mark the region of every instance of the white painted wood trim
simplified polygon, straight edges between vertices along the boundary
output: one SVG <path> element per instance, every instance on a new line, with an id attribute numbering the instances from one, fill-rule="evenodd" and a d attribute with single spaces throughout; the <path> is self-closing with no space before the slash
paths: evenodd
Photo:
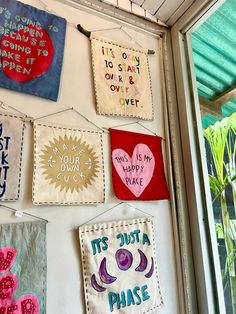
<path id="1" fill-rule="evenodd" d="M 174 74 L 173 57 L 171 45 L 171 36 L 167 31 L 163 37 L 163 41 L 165 81 L 167 100 L 167 106 L 169 123 L 173 169 L 174 179 L 175 197 L 176 215 L 177 222 L 176 226 L 178 231 L 179 245 L 181 256 L 180 264 L 181 264 L 184 293 L 184 310 L 180 313 L 193 314 L 198 313 L 196 294 L 194 268 L 192 256 L 192 247 L 190 233 L 189 216 L 186 195 L 186 189 L 184 176 L 183 153 L 181 145 L 180 128 L 180 124 L 177 101 L 176 90 L 176 83 Z"/>
<path id="2" fill-rule="evenodd" d="M 222 4 L 221 0 L 214 0 L 210 1 L 204 0 L 200 0 L 195 2 L 191 8 L 186 13 L 173 27 L 171 31 L 173 48 L 178 100 L 180 113 L 180 120 L 182 147 L 184 153 L 183 158 L 184 162 L 185 180 L 187 184 L 187 194 L 190 216 L 190 221 L 193 249 L 194 263 L 196 275 L 196 284 L 197 288 L 199 313 L 220 313 L 225 314 L 224 299 L 220 268 L 216 236 L 214 228 L 214 220 L 209 187 L 208 176 L 204 177 L 204 173 L 208 173 L 205 154 L 204 142 L 202 133 L 200 109 L 197 92 L 191 48 L 190 38 L 190 34 L 218 8 Z"/>
<path id="3" fill-rule="evenodd" d="M 166 22 L 169 25 L 173 25 L 186 11 L 190 6 L 191 5 L 192 5 L 194 1 L 197 1 L 195 0 L 186 0 L 174 13 L 172 13 L 171 17 L 170 15 Z"/>
<path id="4" fill-rule="evenodd" d="M 207 274 L 210 278 L 212 276 L 210 272 L 214 271 L 215 278 L 212 278 L 213 287 L 209 287 L 210 293 L 213 294 L 214 284 L 217 288 L 217 297 L 219 301 L 218 305 L 220 313 L 226 314 L 225 304 L 224 299 L 224 294 L 221 273 L 217 240 L 215 228 L 215 222 L 213 212 L 212 201 L 209 182 L 208 175 L 208 171 L 203 133 L 201 115 L 200 106 L 198 98 L 197 85 L 196 78 L 194 72 L 194 63 L 192 51 L 191 40 L 191 35 L 189 32 L 187 35 L 187 44 L 189 55 L 189 62 L 190 70 L 192 81 L 194 104 L 193 108 L 197 126 L 196 135 L 199 146 L 201 157 L 199 161 L 199 170 L 200 174 L 199 183 L 202 188 L 200 192 L 203 200 L 202 224 L 206 230 L 208 234 L 206 240 L 207 243 L 203 243 L 203 250 L 211 250 L 210 255 L 209 252 L 204 253 L 207 255 L 209 260 L 206 259 L 205 263 L 210 265 L 206 265 L 206 268 L 209 267 L 209 273 Z M 212 257 L 214 262 L 212 264 Z M 213 298 L 213 303 L 215 301 Z"/>

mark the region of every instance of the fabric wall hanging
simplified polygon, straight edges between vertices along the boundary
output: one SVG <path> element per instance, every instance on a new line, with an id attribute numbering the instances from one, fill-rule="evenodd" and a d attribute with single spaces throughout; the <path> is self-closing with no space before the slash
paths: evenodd
<path id="1" fill-rule="evenodd" d="M 149 313 L 163 305 L 158 278 L 155 251 L 155 242 L 153 236 L 153 221 L 149 218 L 138 219 L 90 225 L 79 227 L 79 233 L 81 249 L 86 309 L 87 314 L 114 313 L 134 314 Z"/>
<path id="2" fill-rule="evenodd" d="M 91 36 L 91 42 L 93 69 L 95 89 L 97 109 L 98 114 L 119 116 L 136 117 L 147 120 L 153 120 L 153 111 L 151 85 L 151 81 L 150 77 L 147 50 L 140 48 L 135 48 L 127 44 L 105 39 L 93 33 Z"/>
<path id="3" fill-rule="evenodd" d="M 169 199 L 169 194 L 165 177 L 162 153 L 162 145 L 161 147 L 162 137 L 119 130 L 111 129 L 110 130 L 111 152 L 113 185 L 115 194 L 118 199 L 127 200 L 154 200 Z"/>
<path id="4" fill-rule="evenodd" d="M 6 224 L 0 225 L 0 313 L 6 314 L 10 313 L 25 314 L 46 314 L 46 223 L 42 222 L 27 222 L 25 223 Z"/>
<path id="5" fill-rule="evenodd" d="M 64 205 L 86 203 L 100 203 L 104 202 L 104 177 L 103 162 L 102 139 L 102 132 L 63 127 L 47 124 L 34 123 L 34 138 L 35 142 L 34 163 L 33 196 L 33 200 L 34 204 L 59 204 Z"/>
<path id="6" fill-rule="evenodd" d="M 57 100 L 63 56 L 66 25 L 66 20 L 62 18 L 14 0 L 0 0 L 0 86 L 3 87 L 46 98 L 55 101 Z"/>
<path id="7" fill-rule="evenodd" d="M 0 201 L 13 201 L 19 199 L 21 171 L 22 153 L 24 130 L 24 123 L 22 119 L 18 116 L 11 114 L 0 113 L 0 152 L 1 156 L 0 161 Z"/>

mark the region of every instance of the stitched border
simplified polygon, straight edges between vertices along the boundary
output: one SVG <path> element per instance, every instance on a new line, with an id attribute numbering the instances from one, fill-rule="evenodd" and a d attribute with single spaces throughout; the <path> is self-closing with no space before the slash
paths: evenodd
<path id="1" fill-rule="evenodd" d="M 149 62 L 148 55 L 147 56 L 146 60 L 147 64 L 148 71 L 149 77 L 150 91 L 151 95 L 152 109 L 152 116 L 150 120 L 153 121 L 154 119 L 154 112 L 153 97 L 153 93 L 151 81 L 151 74 Z"/>
<path id="2" fill-rule="evenodd" d="M 35 200 L 34 202 L 35 194 L 35 181 L 36 165 L 36 128 L 34 124 L 33 124 L 34 140 L 34 145 L 33 143 L 34 149 L 34 159 L 33 172 L 33 176 L 32 191 L 32 199 L 34 205 Z"/>
<path id="3" fill-rule="evenodd" d="M 154 245 L 153 248 L 153 254 L 155 258 L 155 269 L 156 275 L 158 286 L 158 291 L 161 302 L 159 306 L 163 306 L 164 305 L 163 298 L 162 298 L 160 285 L 158 273 L 157 267 L 157 263 L 156 260 L 157 262 L 156 251 L 156 246 L 155 237 L 154 228 L 153 219 L 150 219 L 151 228 L 152 232 L 152 237 Z"/>
<path id="4" fill-rule="evenodd" d="M 83 276 L 85 287 L 84 291 L 85 295 L 86 307 L 86 312 L 87 314 L 91 313 L 92 314 L 92 312 L 90 312 L 89 304 L 88 289 L 88 277 L 86 269 L 86 261 L 85 256 L 84 241 L 83 237 L 85 236 L 86 238 L 86 232 L 90 233 L 95 231 L 106 230 L 121 227 L 136 225 L 147 223 L 150 223 L 151 225 L 152 242 L 153 254 L 155 266 L 155 271 L 158 289 L 158 291 L 161 302 L 157 305 L 147 310 L 139 313 L 141 314 L 150 313 L 154 311 L 154 310 L 163 306 L 164 304 L 163 299 L 161 293 L 160 284 L 157 270 L 156 255 L 156 249 L 155 251 L 156 244 L 154 234 L 153 218 L 137 218 L 139 219 L 129 220 L 118 221 L 116 222 L 114 221 L 115 225 L 108 226 L 109 225 L 113 223 L 112 222 L 102 223 L 98 224 L 98 226 L 95 230 L 96 223 L 95 225 L 87 225 L 79 227 L 79 235 L 81 242 L 82 259 L 83 265 L 82 264 L 83 270 Z M 103 227 L 104 224 L 108 224 L 107 225 L 106 227 Z M 91 228 L 92 229 L 84 230 L 87 228 Z"/>
<path id="5" fill-rule="evenodd" d="M 60 126 L 55 126 L 48 124 L 43 124 L 35 122 L 33 127 L 34 129 L 34 162 L 33 179 L 32 192 L 33 204 L 36 205 L 45 205 L 43 204 L 52 205 L 70 205 L 91 204 L 103 204 L 105 201 L 105 179 L 104 164 L 103 143 L 103 138 L 102 136 L 103 132 L 101 131 L 88 130 L 76 128 L 72 128 Z M 101 154 L 102 154 L 101 159 L 101 170 L 103 173 L 103 197 L 101 201 L 97 201 L 91 202 L 87 201 L 63 202 L 49 201 L 43 202 L 39 202 L 35 201 L 35 191 L 36 177 L 35 179 L 36 173 L 36 166 L 37 156 L 36 152 L 37 132 L 37 126 L 41 126 L 51 128 L 58 129 L 66 131 L 68 130 L 75 131 L 83 133 L 88 133 L 99 134 L 100 136 Z"/>
<path id="6" fill-rule="evenodd" d="M 121 227 L 126 227 L 134 225 L 137 225 L 143 223 L 145 223 L 151 221 L 147 218 L 145 221 L 139 220 L 137 218 L 137 222 L 136 219 L 131 223 L 121 224 L 113 226 L 105 227 L 99 227 L 96 229 L 91 229 L 83 231 L 80 232 L 82 233 L 91 232 L 105 230 Z M 123 221 L 120 222 L 123 223 Z M 106 223 L 109 224 L 111 223 Z"/>
<path id="7" fill-rule="evenodd" d="M 143 120 L 152 121 L 154 120 L 154 114 L 153 97 L 151 80 L 150 69 L 148 60 L 148 56 L 147 52 L 129 47 L 124 45 L 118 44 L 108 40 L 100 39 L 96 38 L 93 34 L 90 39 L 91 39 L 91 45 L 92 59 L 93 77 L 95 93 L 95 98 L 96 102 L 97 112 L 99 115 L 108 116 L 115 116 L 120 117 L 118 116 L 124 117 L 139 118 Z M 107 113 L 101 112 L 101 110 L 100 103 L 98 99 L 97 84 L 96 74 L 95 67 L 95 60 L 94 47 L 93 40 L 95 40 L 123 48 L 129 50 L 135 51 L 139 53 L 142 53 L 146 55 L 146 59 L 148 72 L 150 88 L 151 100 L 151 109 L 152 113 L 150 118 L 144 117 L 138 114 L 129 114 L 124 112 L 123 114 L 121 113 Z"/>
<path id="8" fill-rule="evenodd" d="M 27 11 L 26 15 L 32 16 L 33 14 L 40 15 L 40 19 L 41 19 L 43 15 L 48 14 L 50 19 L 50 23 L 48 22 L 47 24 L 48 26 L 56 20 L 58 20 L 60 25 L 60 23 L 64 22 L 63 28 L 64 32 L 60 32 L 60 34 L 64 36 L 61 41 L 61 36 L 57 39 L 61 42 L 62 40 L 62 53 L 58 55 L 58 60 L 59 58 L 57 65 L 58 65 L 60 70 L 59 77 L 57 78 L 58 84 L 57 89 L 57 93 L 56 97 L 54 97 L 50 96 L 52 92 L 51 90 L 46 94 L 42 94 L 35 89 L 32 89 L 32 87 L 26 87 L 22 92 L 22 86 L 16 86 L 12 87 L 11 82 L 8 82 L 4 84 L 0 82 L 0 87 L 23 93 L 29 94 L 31 95 L 41 97 L 56 102 L 58 98 L 58 96 L 62 67 L 64 56 L 65 39 L 66 35 L 67 21 L 65 18 L 49 12 L 45 12 L 44 10 L 40 9 L 28 4 L 22 3 L 24 2 L 17 1 L 15 5 L 18 6 L 17 10 L 21 11 L 22 7 Z M 9 9 L 9 7 L 8 3 L 5 8 Z M 53 72 L 57 72 L 59 71 L 55 71 Z M 36 86 L 37 88 L 37 83 Z"/>
<path id="9" fill-rule="evenodd" d="M 86 261 L 84 251 L 84 241 L 82 236 L 80 232 L 80 230 L 79 229 L 79 234 L 80 238 L 82 253 L 82 262 L 83 274 L 83 278 L 85 285 L 84 294 L 85 292 L 86 309 L 86 313 L 89 313 L 90 309 L 89 308 L 88 289 L 87 279 L 88 280 L 86 273 Z"/>
<path id="10" fill-rule="evenodd" d="M 21 139 L 20 148 L 19 161 L 18 173 L 19 175 L 17 189 L 17 194 L 15 198 L 0 198 L 0 202 L 5 201 L 15 201 L 19 200 L 20 192 L 21 175 L 22 167 L 23 148 L 24 137 L 25 125 L 24 119 L 22 116 L 8 113 L 4 113 L 0 112 L 0 116 L 2 116 L 19 119 L 22 120 L 22 126 Z"/>
<path id="11" fill-rule="evenodd" d="M 101 147 L 102 159 L 102 163 L 103 179 L 103 199 L 101 203 L 104 203 L 105 201 L 105 176 L 104 161 L 104 157 L 103 142 L 103 138 L 101 133 L 100 137 Z"/>

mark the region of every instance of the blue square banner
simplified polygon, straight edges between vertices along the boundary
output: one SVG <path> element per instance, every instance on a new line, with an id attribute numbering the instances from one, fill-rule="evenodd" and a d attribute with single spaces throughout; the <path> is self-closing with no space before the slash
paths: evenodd
<path id="1" fill-rule="evenodd" d="M 57 101 L 59 88 L 61 71 L 63 59 L 66 25 L 65 19 L 38 9 L 15 0 L 0 0 L 0 87 L 7 88 Z"/>

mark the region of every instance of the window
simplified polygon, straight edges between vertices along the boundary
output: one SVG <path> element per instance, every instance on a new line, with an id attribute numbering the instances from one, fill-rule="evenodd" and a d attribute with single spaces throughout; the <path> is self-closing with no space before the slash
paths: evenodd
<path id="1" fill-rule="evenodd" d="M 236 17 L 236 3 L 232 0 L 226 0 L 226 2 L 217 10 L 198 28 L 192 34 L 191 41 L 198 93 L 201 111 L 203 134 L 205 141 L 206 158 L 208 173 L 209 184 L 211 192 L 211 198 L 217 242 L 225 304 L 226 313 L 236 313 L 236 275 L 235 271 L 236 251 L 236 234 L 235 221 L 236 215 L 236 161 L 235 157 L 236 147 L 236 94 L 235 90 L 236 76 L 236 49 L 235 29 Z"/>
<path id="2" fill-rule="evenodd" d="M 192 244 L 199 313 L 236 313 L 236 240 L 235 215 L 236 211 L 235 184 L 235 158 L 236 146 L 235 142 L 236 126 L 236 95 L 235 91 L 236 77 L 235 71 L 236 53 L 235 25 L 236 21 L 236 4 L 234 0 L 224 1 L 200 1 L 196 15 L 197 4 L 193 6 L 177 23 L 172 30 L 172 38 L 176 73 L 179 114 L 188 209 Z"/>

